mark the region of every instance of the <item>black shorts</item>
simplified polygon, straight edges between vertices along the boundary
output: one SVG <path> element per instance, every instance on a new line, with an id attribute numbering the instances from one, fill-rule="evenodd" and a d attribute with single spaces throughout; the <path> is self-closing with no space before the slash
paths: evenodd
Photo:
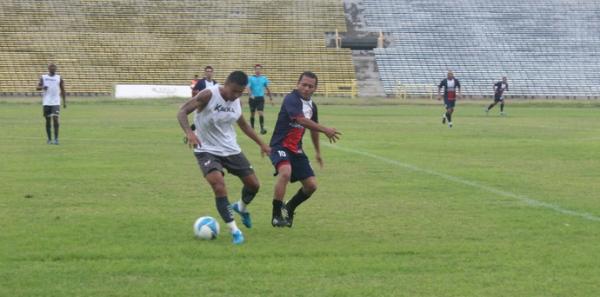
<path id="1" fill-rule="evenodd" d="M 224 167 L 230 173 L 241 178 L 254 174 L 253 168 L 243 153 L 224 157 L 204 152 L 194 153 L 204 177 L 213 171 L 217 170 L 224 174 Z"/>
<path id="2" fill-rule="evenodd" d="M 495 102 L 499 102 L 504 100 L 504 97 L 501 95 L 495 94 L 494 99 Z"/>
<path id="3" fill-rule="evenodd" d="M 446 109 L 454 108 L 455 106 L 456 100 L 448 100 L 446 97 L 444 100 L 444 103 L 446 107 Z"/>
<path id="4" fill-rule="evenodd" d="M 58 117 L 60 112 L 60 105 L 51 105 L 53 106 L 44 105 L 43 108 L 43 116 L 45 117 L 49 117 L 54 116 Z"/>
<path id="5" fill-rule="evenodd" d="M 251 112 L 255 112 L 256 110 L 261 111 L 265 110 L 264 109 L 264 97 L 261 96 L 259 97 L 250 98 L 249 101 L 250 110 Z"/>
<path id="6" fill-rule="evenodd" d="M 297 181 L 306 179 L 315 175 L 307 156 L 303 153 L 298 153 L 296 154 L 285 148 L 281 147 L 272 147 L 272 151 L 270 157 L 272 163 L 275 168 L 275 177 L 278 173 L 278 167 L 282 164 L 286 164 L 286 163 L 291 165 L 291 178 L 290 180 L 292 183 Z"/>

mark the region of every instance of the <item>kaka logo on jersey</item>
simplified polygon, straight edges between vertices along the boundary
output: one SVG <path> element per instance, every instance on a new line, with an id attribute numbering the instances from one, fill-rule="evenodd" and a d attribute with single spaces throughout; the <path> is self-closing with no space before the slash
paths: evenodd
<path id="1" fill-rule="evenodd" d="M 220 105 L 222 104 L 217 104 L 214 109 L 215 111 L 222 112 L 228 112 L 235 113 L 235 109 L 231 107 Z"/>

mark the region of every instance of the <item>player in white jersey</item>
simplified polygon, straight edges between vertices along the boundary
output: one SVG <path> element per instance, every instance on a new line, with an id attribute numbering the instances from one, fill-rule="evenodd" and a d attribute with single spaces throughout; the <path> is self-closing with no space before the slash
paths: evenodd
<path id="1" fill-rule="evenodd" d="M 243 117 L 239 98 L 243 93 L 248 80 L 247 75 L 240 71 L 234 71 L 228 77 L 223 86 L 212 86 L 200 92 L 181 107 L 178 113 L 178 120 L 188 139 L 189 146 L 194 149 L 194 153 L 205 178 L 212 188 L 215 195 L 216 207 L 220 215 L 230 229 L 234 244 L 240 244 L 244 242 L 244 236 L 237 226 L 233 217 L 232 209 L 241 215 L 243 224 L 249 229 L 253 225 L 246 206 L 252 201 L 259 189 L 260 185 L 252 167 L 242 152 L 238 142 L 234 126 L 235 122 L 243 132 L 260 146 L 262 154 L 270 155 L 270 147 L 262 141 Z M 230 205 L 224 179 L 224 169 L 241 179 L 243 186 L 241 200 Z M 188 115 L 195 111 L 194 120 L 196 130 L 192 131 L 189 124 Z"/>
<path id="2" fill-rule="evenodd" d="M 56 74 L 57 66 L 52 63 L 48 65 L 48 73 L 41 76 L 36 90 L 42 91 L 43 111 L 43 116 L 45 117 L 46 121 L 47 144 L 59 144 L 58 136 L 59 134 L 59 118 L 61 99 L 62 98 L 63 107 L 67 109 L 66 100 L 66 93 L 64 87 L 64 82 L 60 75 Z M 54 133 L 54 141 L 52 141 L 51 134 L 51 118 L 53 119 Z"/>

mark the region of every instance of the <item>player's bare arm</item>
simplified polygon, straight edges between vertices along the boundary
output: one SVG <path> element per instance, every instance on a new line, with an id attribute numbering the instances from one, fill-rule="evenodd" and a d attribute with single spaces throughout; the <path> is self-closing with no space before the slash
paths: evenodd
<path id="1" fill-rule="evenodd" d="M 272 95 L 270 89 L 267 87 L 265 87 L 265 88 L 267 92 L 267 94 L 270 100 L 270 102 L 272 106 L 274 105 Z"/>
<path id="2" fill-rule="evenodd" d="M 331 143 L 335 143 L 339 138 L 342 133 L 336 130 L 335 128 L 331 128 L 323 126 L 317 123 L 312 120 L 305 117 L 300 117 L 296 119 L 296 122 L 304 127 L 313 131 L 324 133 L 328 138 Z"/>
<path id="3" fill-rule="evenodd" d="M 67 108 L 66 95 L 64 80 L 61 77 L 60 85 L 59 83 L 61 94 L 62 99 L 63 103 L 63 107 L 66 109 Z"/>
<path id="4" fill-rule="evenodd" d="M 41 77 L 36 88 L 37 91 L 39 91 L 47 89 L 47 87 L 44 87 L 43 84 L 43 80 Z"/>
<path id="5" fill-rule="evenodd" d="M 321 169 L 322 167 L 323 169 L 324 164 L 323 160 L 321 156 L 320 145 L 319 132 L 317 131 L 310 130 L 311 138 L 315 151 L 315 158 L 317 161 Z"/>
<path id="6" fill-rule="evenodd" d="M 243 116 L 242 114 L 238 120 L 237 119 L 237 124 L 244 134 L 245 134 L 257 144 L 258 144 L 261 149 L 261 155 L 269 155 L 271 151 L 271 149 L 256 133 L 248 123 Z"/>
<path id="7" fill-rule="evenodd" d="M 188 115 L 196 110 L 200 111 L 204 109 L 210 100 L 212 96 L 211 90 L 205 89 L 196 95 L 181 106 L 177 115 L 177 118 L 185 134 L 188 139 L 188 144 L 190 148 L 200 146 L 200 142 L 195 133 L 191 130 L 189 122 Z"/>

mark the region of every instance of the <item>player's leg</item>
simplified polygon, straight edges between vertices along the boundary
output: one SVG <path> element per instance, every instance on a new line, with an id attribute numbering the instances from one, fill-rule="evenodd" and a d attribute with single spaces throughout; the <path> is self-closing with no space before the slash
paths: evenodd
<path id="1" fill-rule="evenodd" d="M 54 144 L 58 145 L 59 143 L 58 137 L 59 133 L 59 122 L 60 106 L 52 106 L 51 109 L 51 117 L 53 118 L 54 138 Z"/>
<path id="2" fill-rule="evenodd" d="M 196 153 L 195 155 L 206 180 L 214 191 L 216 208 L 224 222 L 226 223 L 229 228 L 232 235 L 234 244 L 240 244 L 244 241 L 244 237 L 235 222 L 227 195 L 227 190 L 225 184 L 222 164 L 219 158 L 208 153 Z"/>
<path id="3" fill-rule="evenodd" d="M 448 126 L 451 127 L 453 126 L 452 120 L 452 116 L 454 111 L 454 104 L 450 104 L 447 110 L 446 117 L 448 121 Z"/>
<path id="4" fill-rule="evenodd" d="M 51 131 L 51 121 L 52 121 L 50 116 L 46 116 L 48 117 L 45 117 L 46 122 L 46 126 L 47 142 L 48 144 L 52 144 Z"/>
<path id="5" fill-rule="evenodd" d="M 287 227 L 292 227 L 296 208 L 301 204 L 310 198 L 317 189 L 317 183 L 314 172 L 306 155 L 302 154 L 298 154 L 290 157 L 292 172 L 290 182 L 301 181 L 302 186 L 290 200 L 284 205 L 287 213 L 286 219 L 288 223 Z"/>
<path id="6" fill-rule="evenodd" d="M 43 115 L 45 119 L 45 125 L 47 137 L 47 144 L 52 144 L 51 135 L 51 107 L 49 106 L 43 106 Z"/>
<path id="7" fill-rule="evenodd" d="M 288 160 L 279 162 L 276 166 L 277 174 L 277 179 L 274 188 L 274 196 L 272 204 L 272 225 L 275 227 L 283 227 L 288 225 L 287 221 L 283 218 L 282 209 L 284 206 L 283 202 L 287 186 L 290 181 L 292 173 L 292 169 L 290 164 Z"/>
<path id="8" fill-rule="evenodd" d="M 264 97 L 257 101 L 257 110 L 259 115 L 260 133 L 263 135 L 267 133 L 267 132 L 264 128 Z"/>
<path id="9" fill-rule="evenodd" d="M 232 204 L 232 209 L 240 215 L 242 219 L 242 223 L 248 228 L 252 228 L 252 222 L 250 214 L 248 211 L 247 207 L 255 197 L 260 188 L 260 184 L 256 175 L 255 174 L 253 169 L 246 157 L 241 152 L 240 154 L 222 158 L 223 164 L 224 166 L 230 173 L 239 177 L 243 184 L 241 195 L 241 199 L 235 203 Z"/>
<path id="10" fill-rule="evenodd" d="M 255 101 L 257 100 L 253 99 L 249 99 L 250 115 L 250 123 L 252 128 L 254 129 L 255 119 L 256 106 Z"/>
<path id="11" fill-rule="evenodd" d="M 504 100 L 502 100 L 504 99 L 500 100 L 500 109 L 501 115 L 504 115 Z"/>
<path id="12" fill-rule="evenodd" d="M 486 112 L 490 112 L 488 111 L 491 110 L 497 103 L 497 102 L 495 99 L 494 102 L 489 105 L 486 110 Z"/>

